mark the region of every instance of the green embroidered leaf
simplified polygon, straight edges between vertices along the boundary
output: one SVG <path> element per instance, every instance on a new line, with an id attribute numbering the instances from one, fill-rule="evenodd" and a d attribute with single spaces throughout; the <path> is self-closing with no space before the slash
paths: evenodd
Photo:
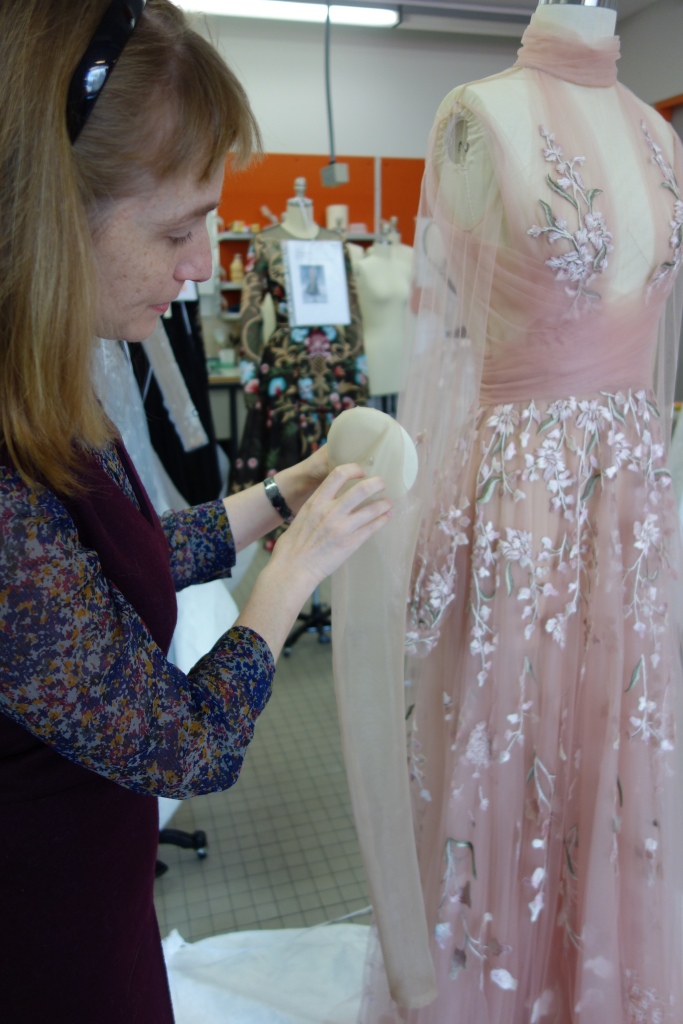
<path id="1" fill-rule="evenodd" d="M 597 300 L 601 300 L 602 297 L 599 292 L 589 289 L 582 289 L 582 294 L 588 298 Z"/>
<path id="2" fill-rule="evenodd" d="M 497 484 L 501 482 L 502 476 L 494 476 L 489 478 L 481 494 L 477 499 L 477 504 L 485 504 L 491 499 Z"/>
<path id="3" fill-rule="evenodd" d="M 512 596 L 514 589 L 514 585 L 512 569 L 512 563 L 508 562 L 507 568 L 505 573 L 507 593 L 508 597 Z"/>
<path id="4" fill-rule="evenodd" d="M 603 189 L 593 188 L 587 191 L 586 198 L 588 203 L 589 209 L 592 213 L 592 205 L 594 200 L 597 195 L 602 194 Z"/>
<path id="5" fill-rule="evenodd" d="M 619 804 L 620 808 L 623 807 L 623 792 L 621 782 L 619 777 L 617 777 L 617 786 L 618 790 Z"/>
<path id="6" fill-rule="evenodd" d="M 578 211 L 579 205 L 576 199 L 568 193 L 548 174 L 546 180 L 550 188 L 559 195 L 571 203 Z"/>
<path id="7" fill-rule="evenodd" d="M 489 454 L 493 455 L 500 451 L 503 445 L 504 439 L 504 434 L 500 433 L 498 439 L 495 445 L 491 450 Z"/>
<path id="8" fill-rule="evenodd" d="M 601 478 L 601 473 L 595 473 L 590 478 L 581 496 L 581 501 L 585 502 L 590 499 L 598 482 Z"/>
<path id="9" fill-rule="evenodd" d="M 622 413 L 618 409 L 613 402 L 611 398 L 609 401 L 609 405 L 612 416 L 620 422 L 625 425 L 626 424 L 626 420 Z"/>
<path id="10" fill-rule="evenodd" d="M 540 434 L 546 431 L 552 426 L 557 423 L 557 416 L 550 416 L 539 425 L 537 433 Z"/>
<path id="11" fill-rule="evenodd" d="M 660 418 L 660 412 L 656 405 L 650 401 L 646 399 L 646 404 L 651 413 L 658 419 Z"/>
<path id="12" fill-rule="evenodd" d="M 405 721 L 409 720 L 414 710 L 415 706 L 415 704 L 413 704 L 409 706 L 405 715 Z"/>
<path id="13" fill-rule="evenodd" d="M 536 790 L 539 800 L 551 810 L 554 794 L 554 785 L 555 777 L 548 771 L 543 763 L 538 756 L 535 756 L 534 763 L 534 770 L 536 786 Z"/>
<path id="14" fill-rule="evenodd" d="M 577 879 L 577 876 L 574 870 L 569 849 L 568 845 L 565 841 L 564 845 L 565 853 L 568 871 L 572 878 Z"/>
<path id="15" fill-rule="evenodd" d="M 628 693 L 635 686 L 639 679 L 642 671 L 643 665 L 643 657 L 642 654 L 634 670 L 629 684 L 625 692 Z"/>
<path id="16" fill-rule="evenodd" d="M 595 271 L 600 271 L 602 265 L 607 255 L 607 249 L 605 245 L 603 245 L 593 261 L 593 267 Z"/>
<path id="17" fill-rule="evenodd" d="M 586 452 L 589 455 L 595 447 L 597 443 L 598 438 L 597 437 L 597 431 L 594 431 L 591 436 Z"/>
<path id="18" fill-rule="evenodd" d="M 551 227 L 556 228 L 557 226 L 554 214 L 549 204 L 542 200 L 539 201 L 543 209 L 548 223 Z"/>

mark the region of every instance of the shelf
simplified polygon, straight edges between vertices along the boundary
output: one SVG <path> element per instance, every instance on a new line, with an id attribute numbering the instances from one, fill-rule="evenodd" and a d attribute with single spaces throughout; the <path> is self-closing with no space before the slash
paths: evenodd
<path id="1" fill-rule="evenodd" d="M 229 232 L 220 232 L 217 237 L 219 242 L 226 241 L 251 241 L 255 236 L 248 232 L 241 233 Z M 377 236 L 373 233 L 349 233 L 342 236 L 346 241 L 357 242 L 373 242 L 377 240 Z"/>
<path id="2" fill-rule="evenodd" d="M 243 288 L 243 282 L 221 282 L 220 290 L 224 292 L 231 291 L 241 291 Z"/>
<path id="3" fill-rule="evenodd" d="M 228 322 L 239 322 L 241 317 L 240 312 L 221 312 L 221 319 Z"/>

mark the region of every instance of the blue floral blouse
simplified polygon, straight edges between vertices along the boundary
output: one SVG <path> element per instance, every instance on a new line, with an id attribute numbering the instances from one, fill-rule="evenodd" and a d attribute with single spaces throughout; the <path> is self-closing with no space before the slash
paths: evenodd
<path id="1" fill-rule="evenodd" d="M 81 545 L 74 522 L 58 499 L 46 489 L 29 489 L 17 473 L 0 466 L 0 711 L 65 757 L 136 792 L 178 798 L 227 789 L 236 781 L 255 723 L 271 693 L 274 663 L 270 649 L 259 635 L 242 625 L 230 628 L 187 675 L 168 661 L 131 605 L 103 574 L 97 554 Z M 162 516 L 175 590 L 228 575 L 235 562 L 234 543 L 222 500 Z M 102 465 L 133 502 L 137 500 L 114 447 L 100 454 Z"/>

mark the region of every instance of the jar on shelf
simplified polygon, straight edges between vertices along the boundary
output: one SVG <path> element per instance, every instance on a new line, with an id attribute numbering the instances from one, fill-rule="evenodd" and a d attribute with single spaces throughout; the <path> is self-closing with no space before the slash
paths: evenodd
<path id="1" fill-rule="evenodd" d="M 244 279 L 245 274 L 244 265 L 241 254 L 236 253 L 230 265 L 229 272 L 230 281 L 234 283 L 241 283 Z"/>

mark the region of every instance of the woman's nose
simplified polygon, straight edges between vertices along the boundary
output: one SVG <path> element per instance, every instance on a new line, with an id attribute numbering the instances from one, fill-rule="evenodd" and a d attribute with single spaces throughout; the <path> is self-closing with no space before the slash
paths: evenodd
<path id="1" fill-rule="evenodd" d="M 213 265 L 211 247 L 208 231 L 204 226 L 186 247 L 181 259 L 176 267 L 175 275 L 176 280 L 181 281 L 191 280 L 198 282 L 204 281 L 212 277 Z"/>

